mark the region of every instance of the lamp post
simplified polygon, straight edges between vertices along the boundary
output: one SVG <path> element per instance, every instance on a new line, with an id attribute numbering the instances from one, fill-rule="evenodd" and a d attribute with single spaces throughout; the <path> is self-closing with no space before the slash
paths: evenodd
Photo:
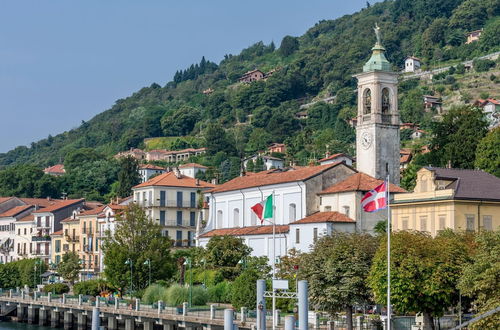
<path id="1" fill-rule="evenodd" d="M 207 276 L 206 271 L 206 260 L 204 259 L 202 259 L 201 262 L 202 263 L 204 267 L 203 269 L 204 277 L 203 282 L 203 286 L 206 290 L 207 285 L 206 284 L 206 280 Z"/>
<path id="2" fill-rule="evenodd" d="M 85 259 L 80 259 L 79 262 L 80 265 L 82 265 L 82 270 L 81 277 L 82 281 L 85 281 L 85 277 L 84 273 L 85 269 Z"/>
<path id="3" fill-rule="evenodd" d="M 189 274 L 189 300 L 188 302 L 190 308 L 192 305 L 192 277 L 191 264 L 191 260 L 190 258 L 186 258 L 186 260 L 184 264 L 188 266 Z"/>
<path id="4" fill-rule="evenodd" d="M 149 277 L 148 286 L 151 286 L 151 260 L 148 258 L 144 263 L 144 265 L 148 265 L 149 269 Z"/>
<path id="5" fill-rule="evenodd" d="M 36 279 L 38 275 L 36 271 L 38 268 L 39 274 L 39 281 L 41 285 L 42 283 L 42 266 L 43 262 L 42 260 L 38 258 L 35 262 L 35 281 L 37 285 L 38 283 L 37 279 Z"/>
<path id="6" fill-rule="evenodd" d="M 133 261 L 129 258 L 128 258 L 125 263 L 126 265 L 130 265 L 130 285 L 129 292 L 130 290 L 130 295 L 132 298 L 133 286 Z"/>

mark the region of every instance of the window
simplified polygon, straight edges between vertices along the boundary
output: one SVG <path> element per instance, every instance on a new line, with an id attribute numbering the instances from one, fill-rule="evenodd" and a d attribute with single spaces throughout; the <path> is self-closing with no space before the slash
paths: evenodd
<path id="1" fill-rule="evenodd" d="M 166 191 L 160 191 L 160 205 L 161 207 L 165 206 L 166 202 L 165 204 L 166 196 Z"/>
<path id="2" fill-rule="evenodd" d="M 446 216 L 444 215 L 439 215 L 439 230 L 444 230 L 446 227 Z"/>
<path id="3" fill-rule="evenodd" d="M 99 251 L 99 245 L 98 242 L 99 244 L 98 238 L 95 238 L 95 250 L 96 252 Z"/>
<path id="4" fill-rule="evenodd" d="M 162 210 L 161 209 L 160 214 L 159 222 L 161 226 L 165 226 L 165 212 L 166 211 Z"/>
<path id="5" fill-rule="evenodd" d="M 93 230 L 92 232 L 92 221 L 90 221 L 89 224 L 89 234 L 92 234 Z"/>
<path id="6" fill-rule="evenodd" d="M 194 227 L 195 225 L 196 227 L 196 213 L 194 212 L 190 212 L 190 226 Z"/>
<path id="7" fill-rule="evenodd" d="M 86 222 L 83 222 L 83 226 L 82 231 L 83 234 L 86 234 Z"/>
<path id="8" fill-rule="evenodd" d="M 37 227 L 41 227 L 42 225 L 42 217 L 38 216 L 37 219 Z"/>
<path id="9" fill-rule="evenodd" d="M 45 227 L 50 227 L 50 218 L 49 216 L 45 216 Z"/>
<path id="10" fill-rule="evenodd" d="M 490 231 L 493 230 L 492 223 L 492 216 L 490 215 L 484 215 L 483 218 L 483 229 L 486 230 Z"/>
<path id="11" fill-rule="evenodd" d="M 176 246 L 182 246 L 182 231 L 178 230 L 176 232 Z"/>
<path id="12" fill-rule="evenodd" d="M 188 246 L 192 246 L 192 244 L 193 232 L 192 231 L 188 231 Z"/>
<path id="13" fill-rule="evenodd" d="M 55 258 L 55 263 L 58 264 L 59 264 L 61 260 L 61 256 L 59 255 L 58 254 Z"/>
<path id="14" fill-rule="evenodd" d="M 181 192 L 177 192 L 177 207 L 182 207 L 183 193 Z"/>
<path id="15" fill-rule="evenodd" d="M 370 114 L 371 112 L 371 90 L 368 88 L 364 90 L 363 96 L 364 114 Z"/>
<path id="16" fill-rule="evenodd" d="M 390 93 L 388 88 L 383 88 L 382 93 L 382 113 L 388 113 L 390 110 Z"/>
<path id="17" fill-rule="evenodd" d="M 218 210 L 217 213 L 217 229 L 219 229 L 223 227 L 223 212 L 222 210 Z"/>
<path id="18" fill-rule="evenodd" d="M 350 207 L 348 206 L 343 206 L 344 212 L 344 214 L 348 217 L 349 217 L 350 209 Z"/>
<path id="19" fill-rule="evenodd" d="M 237 208 L 233 209 L 233 227 L 239 227 L 239 210 L 240 209 Z"/>
<path id="20" fill-rule="evenodd" d="M 182 218 L 182 211 L 177 211 L 177 224 L 178 226 L 182 226 L 183 219 Z"/>
<path id="21" fill-rule="evenodd" d="M 427 231 L 427 216 L 421 216 L 420 219 L 420 230 L 423 231 Z"/>
<path id="22" fill-rule="evenodd" d="M 25 227 L 24 229 L 24 235 L 28 234 L 27 233 L 27 229 Z"/>
<path id="23" fill-rule="evenodd" d="M 313 242 L 316 242 L 318 238 L 318 228 L 313 228 Z"/>
<path id="24" fill-rule="evenodd" d="M 154 192 L 150 191 L 148 193 L 148 202 L 147 204 L 151 206 L 153 205 L 153 200 L 152 193 Z"/>
<path id="25" fill-rule="evenodd" d="M 57 253 L 61 252 L 61 242 L 60 240 L 56 240 L 55 243 L 55 252 Z"/>
<path id="26" fill-rule="evenodd" d="M 298 244 L 300 243 L 300 229 L 298 228 L 296 228 L 295 233 L 295 243 Z"/>
<path id="27" fill-rule="evenodd" d="M 289 205 L 289 222 L 292 222 L 296 220 L 296 204 L 292 203 L 290 204 Z"/>
<path id="28" fill-rule="evenodd" d="M 18 235 L 21 235 L 21 229 L 19 227 L 18 231 Z"/>
<path id="29" fill-rule="evenodd" d="M 196 194 L 195 192 L 191 192 L 190 195 L 190 206 L 191 208 L 195 208 L 196 206 Z"/>
<path id="30" fill-rule="evenodd" d="M 475 229 L 475 216 L 473 215 L 466 215 L 466 230 L 469 231 L 474 231 Z"/>
<path id="31" fill-rule="evenodd" d="M 21 244 L 19 243 L 17 243 L 17 248 L 18 254 L 21 254 Z"/>
<path id="32" fill-rule="evenodd" d="M 147 198 L 146 197 L 146 193 L 145 190 L 142 194 L 142 199 L 143 197 L 142 204 L 145 205 L 146 203 Z"/>
<path id="33" fill-rule="evenodd" d="M 403 217 L 402 220 L 402 230 L 408 230 L 408 224 L 409 218 L 407 217 Z"/>

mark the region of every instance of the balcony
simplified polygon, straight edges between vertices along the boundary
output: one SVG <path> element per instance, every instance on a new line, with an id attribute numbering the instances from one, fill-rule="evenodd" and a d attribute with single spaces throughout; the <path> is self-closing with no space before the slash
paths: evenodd
<path id="1" fill-rule="evenodd" d="M 173 247 L 190 247 L 195 246 L 194 240 L 182 239 L 184 240 L 173 240 Z"/>
<path id="2" fill-rule="evenodd" d="M 66 235 L 65 238 L 67 242 L 79 242 L 80 239 L 79 236 L 72 236 Z"/>
<path id="3" fill-rule="evenodd" d="M 159 219 L 156 219 L 157 222 L 166 227 L 186 227 L 195 228 L 196 224 L 196 222 L 195 221 L 193 225 L 191 225 L 189 220 L 184 220 L 180 222 L 179 222 L 176 220 L 170 219 L 166 219 L 164 223 L 161 223 Z"/>
<path id="4" fill-rule="evenodd" d="M 51 241 L 51 237 L 47 235 L 43 236 L 32 236 L 32 241 L 35 242 L 44 242 Z"/>
<path id="5" fill-rule="evenodd" d="M 39 250 L 32 252 L 32 255 L 42 257 L 48 257 L 50 253 L 47 251 Z"/>

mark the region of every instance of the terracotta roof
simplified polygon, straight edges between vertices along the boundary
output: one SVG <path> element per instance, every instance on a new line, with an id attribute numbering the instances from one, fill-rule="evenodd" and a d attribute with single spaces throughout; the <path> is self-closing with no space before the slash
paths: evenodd
<path id="1" fill-rule="evenodd" d="M 75 204 L 80 203 L 84 201 L 84 199 L 69 199 L 67 200 L 63 200 L 55 202 L 54 204 L 42 209 L 38 210 L 32 213 L 40 213 L 53 212 L 72 205 Z"/>
<path id="2" fill-rule="evenodd" d="M 188 176 L 180 175 L 180 178 L 177 177 L 174 172 L 168 172 L 157 176 L 145 182 L 135 186 L 134 188 L 138 188 L 152 186 L 166 186 L 177 187 L 200 188 L 211 188 L 215 187 L 215 186 L 207 182 L 189 177 Z"/>
<path id="3" fill-rule="evenodd" d="M 361 173 L 356 173 L 350 176 L 344 180 L 326 189 L 318 194 L 326 194 L 342 192 L 355 191 L 368 191 L 373 189 L 379 185 L 383 182 L 383 180 L 379 180 L 368 175 L 360 172 Z M 393 184 L 390 184 L 389 188 L 390 192 L 405 192 L 407 191 L 400 187 Z"/>
<path id="4" fill-rule="evenodd" d="M 76 218 L 69 217 L 64 219 L 60 222 L 62 223 L 77 222 L 80 220 L 77 218 Z"/>
<path id="5" fill-rule="evenodd" d="M 64 174 L 65 172 L 64 165 L 62 164 L 57 164 L 50 167 L 45 168 L 44 171 L 46 173 L 53 173 Z"/>
<path id="6" fill-rule="evenodd" d="M 102 205 L 95 208 L 89 209 L 91 210 L 86 210 L 82 212 L 79 214 L 77 215 L 81 216 L 98 215 L 103 211 L 106 206 L 104 205 Z"/>
<path id="7" fill-rule="evenodd" d="M 61 235 L 63 234 L 63 230 L 61 230 L 63 229 L 59 230 L 49 235 L 51 236 L 56 236 Z"/>
<path id="8" fill-rule="evenodd" d="M 485 172 L 478 170 L 454 169 L 444 168 L 424 167 L 427 169 L 434 172 L 436 179 L 449 180 L 454 181 L 446 188 L 450 188 L 454 189 L 454 199 L 477 200 L 483 200 L 500 201 L 500 178 Z"/>
<path id="9" fill-rule="evenodd" d="M 157 170 L 161 170 L 165 171 L 165 168 L 158 166 L 150 164 L 142 164 L 144 165 L 140 165 L 140 169 L 144 169 Z"/>
<path id="10" fill-rule="evenodd" d="M 249 188 L 276 184 L 299 181 L 303 181 L 318 175 L 342 163 L 338 161 L 337 163 L 299 168 L 300 169 L 279 169 L 264 171 L 248 176 L 237 177 L 223 184 L 218 186 L 210 191 L 215 193 Z"/>
<path id="11" fill-rule="evenodd" d="M 418 61 L 422 61 L 420 59 L 414 56 L 409 56 L 405 59 L 413 59 Z"/>
<path id="12" fill-rule="evenodd" d="M 29 215 L 17 220 L 19 222 L 25 222 L 34 221 L 34 216 L 35 215 L 31 214 Z"/>
<path id="13" fill-rule="evenodd" d="M 408 163 L 411 159 L 411 154 L 404 154 L 402 155 L 401 155 L 400 159 L 400 163 Z"/>
<path id="14" fill-rule="evenodd" d="M 42 207 L 48 207 L 53 205 L 64 200 L 59 199 L 43 198 L 18 198 L 18 199 L 27 204 L 32 205 L 36 205 Z"/>
<path id="15" fill-rule="evenodd" d="M 0 204 L 5 202 L 13 198 L 14 197 L 0 197 Z"/>
<path id="16" fill-rule="evenodd" d="M 202 238 L 218 236 L 226 236 L 224 235 L 233 236 L 258 235 L 268 234 L 272 234 L 273 230 L 273 226 L 269 225 L 263 226 L 255 226 L 239 228 L 234 228 L 216 229 L 205 233 L 199 236 Z M 285 233 L 289 231 L 289 225 L 275 225 L 276 233 Z"/>
<path id="17" fill-rule="evenodd" d="M 351 159 L 353 158 L 343 153 L 336 153 L 338 154 L 334 154 L 319 160 L 319 162 L 330 160 L 332 160 L 339 157 L 346 157 Z"/>
<path id="18" fill-rule="evenodd" d="M 353 223 L 356 221 L 343 214 L 336 211 L 331 211 L 327 212 L 317 212 L 304 218 L 291 223 L 289 224 L 298 224 L 313 223 L 334 222 Z"/>
<path id="19" fill-rule="evenodd" d="M 198 168 L 202 168 L 207 169 L 208 167 L 195 163 L 189 163 L 181 165 L 180 164 L 179 168 L 192 168 L 190 167 Z"/>
<path id="20" fill-rule="evenodd" d="M 29 209 L 35 207 L 31 205 L 23 205 L 21 206 L 17 206 L 10 209 L 0 214 L 0 217 L 13 217 Z"/>

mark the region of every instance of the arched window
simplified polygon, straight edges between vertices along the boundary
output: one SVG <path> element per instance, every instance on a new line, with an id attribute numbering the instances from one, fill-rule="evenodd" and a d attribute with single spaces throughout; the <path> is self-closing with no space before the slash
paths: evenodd
<path id="1" fill-rule="evenodd" d="M 216 223 L 217 227 L 215 228 L 219 229 L 223 228 L 223 212 L 222 210 L 218 210 L 217 213 L 217 225 Z"/>
<path id="2" fill-rule="evenodd" d="M 363 95 L 364 114 L 370 114 L 371 112 L 371 90 L 368 88 L 364 90 Z"/>
<path id="3" fill-rule="evenodd" d="M 236 207 L 233 211 L 233 227 L 239 227 L 239 209 L 237 208 Z"/>
<path id="4" fill-rule="evenodd" d="M 382 91 L 382 113 L 386 113 L 390 112 L 390 93 L 389 88 L 383 88 Z"/>
<path id="5" fill-rule="evenodd" d="M 289 221 L 290 223 L 296 220 L 296 204 L 292 203 L 290 204 L 289 205 Z"/>

